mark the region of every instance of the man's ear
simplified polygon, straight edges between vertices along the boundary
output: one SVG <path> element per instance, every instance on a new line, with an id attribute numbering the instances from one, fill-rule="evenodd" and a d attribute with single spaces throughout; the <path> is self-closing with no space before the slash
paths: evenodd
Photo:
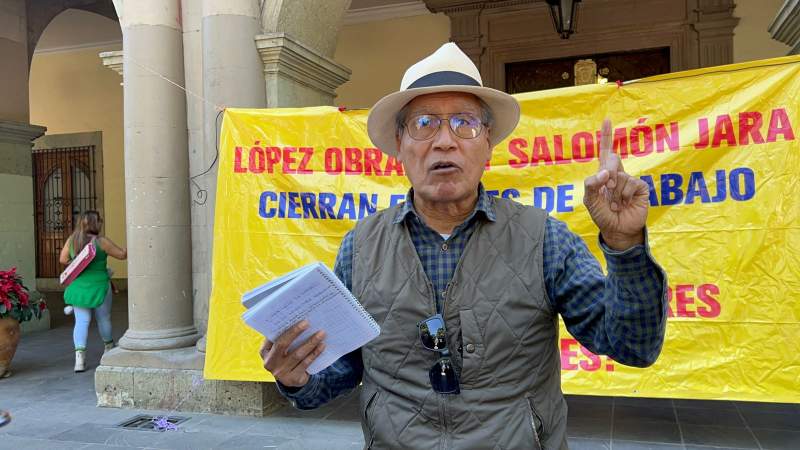
<path id="1" fill-rule="evenodd" d="M 399 162 L 403 162 L 403 154 L 401 150 L 401 135 L 397 133 L 396 138 L 396 142 L 397 154 L 396 158 Z"/>
<path id="2" fill-rule="evenodd" d="M 493 145 L 491 144 L 490 137 L 490 133 L 491 129 L 487 128 L 485 134 L 485 139 L 486 137 L 488 151 L 486 155 L 486 160 L 487 162 L 491 161 L 493 150 Z"/>

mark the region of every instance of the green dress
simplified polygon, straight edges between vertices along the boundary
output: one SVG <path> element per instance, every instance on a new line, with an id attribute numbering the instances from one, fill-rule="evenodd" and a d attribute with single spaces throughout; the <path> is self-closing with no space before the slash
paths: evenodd
<path id="1" fill-rule="evenodd" d="M 83 308 L 96 308 L 103 304 L 106 295 L 109 288 L 109 277 L 107 269 L 107 253 L 100 247 L 98 239 L 94 239 L 94 245 L 96 250 L 96 254 L 94 258 L 89 264 L 66 289 L 64 293 L 64 299 L 66 304 Z M 70 240 L 70 256 L 74 257 L 74 252 L 72 240 Z"/>

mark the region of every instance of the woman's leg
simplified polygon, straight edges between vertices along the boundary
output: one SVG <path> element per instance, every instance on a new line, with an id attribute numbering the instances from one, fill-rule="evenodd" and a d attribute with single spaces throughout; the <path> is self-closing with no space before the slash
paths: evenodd
<path id="1" fill-rule="evenodd" d="M 86 308 L 74 307 L 75 323 L 73 334 L 74 347 L 76 351 L 84 351 L 86 348 L 88 330 L 91 319 L 91 310 Z"/>
<path id="2" fill-rule="evenodd" d="M 104 343 L 108 344 L 113 342 L 112 326 L 111 321 L 112 291 L 110 284 L 109 285 L 104 301 L 99 307 L 95 309 L 95 315 L 98 325 L 99 332 Z"/>

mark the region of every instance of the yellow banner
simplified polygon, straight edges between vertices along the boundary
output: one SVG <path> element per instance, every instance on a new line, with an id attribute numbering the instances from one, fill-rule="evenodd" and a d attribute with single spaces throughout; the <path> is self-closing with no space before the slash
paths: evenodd
<path id="1" fill-rule="evenodd" d="M 606 116 L 614 122 L 614 145 L 628 172 L 645 180 L 651 188 L 648 224 L 653 253 L 669 274 L 669 321 L 664 349 L 657 363 L 649 369 L 629 368 L 589 352 L 562 330 L 561 349 L 564 392 L 580 394 L 800 402 L 800 357 L 795 347 L 800 340 L 800 202 L 798 195 L 800 145 L 797 139 L 800 105 L 800 57 L 782 58 L 671 74 L 624 84 L 591 85 L 516 95 L 523 110 L 519 126 L 509 138 L 497 145 L 483 181 L 490 193 L 544 208 L 584 238 L 600 261 L 604 261 L 596 244 L 598 232 L 582 204 L 583 180 L 597 170 L 598 132 Z M 214 237 L 213 280 L 205 371 L 207 379 L 270 381 L 257 352 L 263 338 L 243 324 L 240 294 L 290 270 L 318 259 L 332 267 L 341 238 L 360 218 L 402 201 L 409 186 L 400 163 L 373 148 L 366 132 L 367 110 L 342 111 L 329 107 L 262 110 L 227 109 L 222 126 Z"/>

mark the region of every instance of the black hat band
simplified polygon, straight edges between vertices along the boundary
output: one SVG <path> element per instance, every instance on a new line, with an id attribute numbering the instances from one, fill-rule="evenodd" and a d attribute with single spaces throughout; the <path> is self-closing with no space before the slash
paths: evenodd
<path id="1" fill-rule="evenodd" d="M 481 85 L 478 81 L 462 73 L 453 71 L 441 71 L 428 74 L 414 81 L 407 89 L 420 88 L 447 85 L 455 85 L 476 86 L 480 87 Z"/>

